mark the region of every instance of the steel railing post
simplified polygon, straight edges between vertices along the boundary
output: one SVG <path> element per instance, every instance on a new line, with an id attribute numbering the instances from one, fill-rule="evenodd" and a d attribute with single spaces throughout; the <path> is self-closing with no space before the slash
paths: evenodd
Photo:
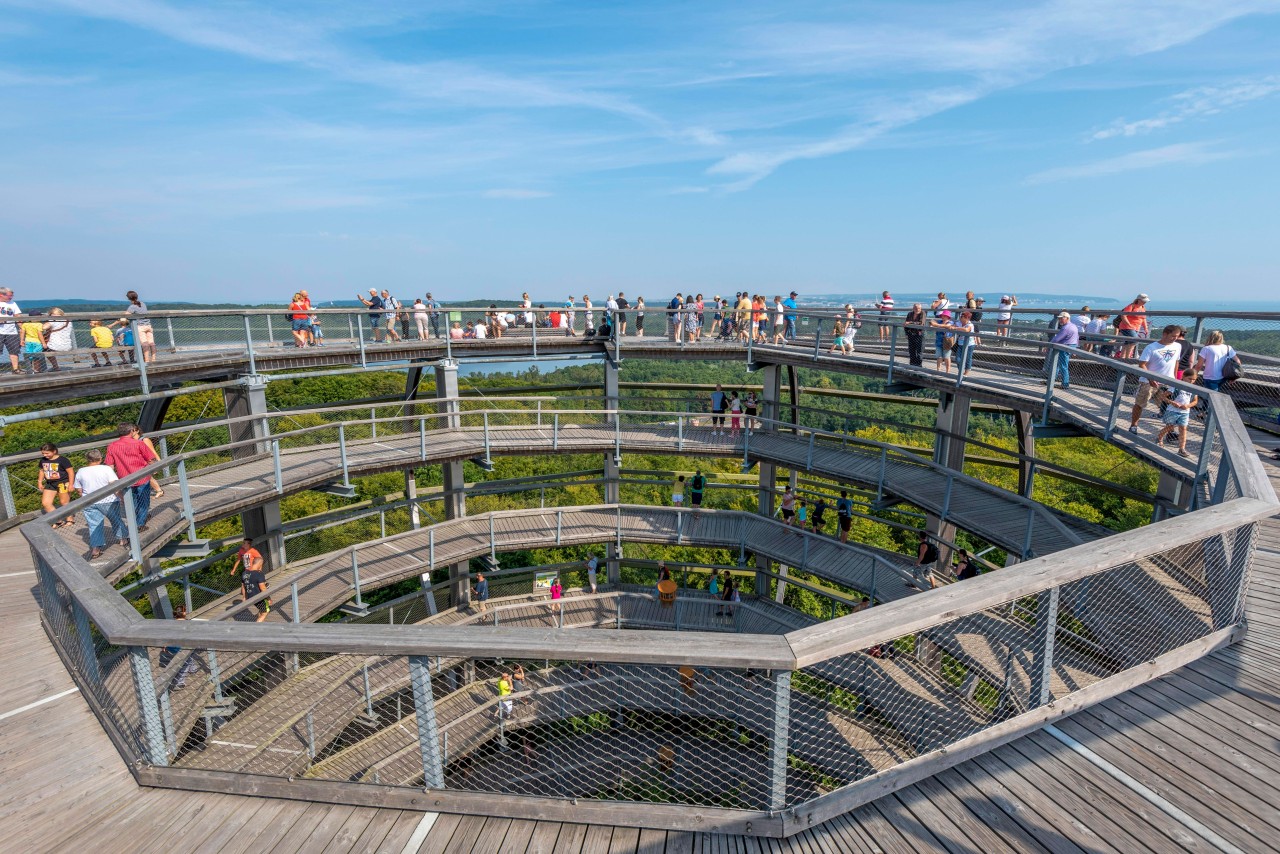
<path id="1" fill-rule="evenodd" d="M 1124 371 L 1117 368 L 1117 376 L 1107 417 L 1107 422 L 1104 434 L 1104 440 L 1109 441 L 1114 431 L 1116 418 L 1125 387 L 1126 375 Z"/>
<path id="2" fill-rule="evenodd" d="M 434 531 L 434 527 L 428 530 L 428 557 L 429 571 L 434 571 L 435 567 L 435 552 Z"/>
<path id="3" fill-rule="evenodd" d="M 362 677 L 364 696 L 366 704 L 365 714 L 371 719 L 375 719 L 372 703 L 372 696 L 367 663 L 362 668 Z"/>
<path id="4" fill-rule="evenodd" d="M 345 424 L 340 423 L 338 430 L 338 439 L 340 458 L 340 462 L 342 473 L 342 484 L 345 488 L 350 486 L 349 475 L 349 460 L 345 432 Z"/>
<path id="5" fill-rule="evenodd" d="M 813 351 L 813 358 L 815 361 L 818 359 L 820 350 L 821 336 L 820 337 L 822 319 L 818 318 L 815 324 L 815 339 Z"/>
<path id="6" fill-rule="evenodd" d="M 145 740 L 144 748 L 147 761 L 154 766 L 163 767 L 168 765 L 168 756 L 166 748 L 164 731 L 152 669 L 148 651 L 145 647 L 132 646 L 128 648 L 128 652 L 137 702 L 140 710 L 143 733 Z"/>
<path id="7" fill-rule="evenodd" d="M 775 690 L 772 731 L 769 750 L 770 768 L 770 806 L 774 811 L 786 808 L 786 788 L 788 764 L 791 680 L 792 676 L 791 671 L 781 670 L 776 673 L 774 679 Z"/>
<path id="8" fill-rule="evenodd" d="M 419 418 L 419 445 L 420 457 L 425 463 L 427 456 L 426 417 L 424 416 Z"/>
<path id="9" fill-rule="evenodd" d="M 173 324 L 171 316 L 166 319 L 167 331 L 170 343 L 170 352 L 176 352 L 176 344 Z"/>
<path id="10" fill-rule="evenodd" d="M 292 618 L 292 622 L 296 624 L 301 622 L 300 617 L 298 593 L 298 583 L 296 579 L 291 582 Z"/>
<path id="11" fill-rule="evenodd" d="M 364 337 L 364 323 L 360 321 L 355 323 L 356 331 L 356 338 L 361 366 L 366 368 L 367 364 L 366 347 Z"/>
<path id="12" fill-rule="evenodd" d="M 535 360 L 537 357 L 537 323 L 535 322 L 532 327 L 532 356 Z"/>
<path id="13" fill-rule="evenodd" d="M 1035 510 L 1033 506 L 1028 506 L 1028 516 L 1022 548 L 1021 560 L 1026 561 L 1031 554 L 1031 548 L 1035 516 Z"/>
<path id="14" fill-rule="evenodd" d="M 812 471 L 812 464 L 816 434 L 811 431 L 807 450 L 805 466 L 806 471 Z"/>
<path id="15" fill-rule="evenodd" d="M 361 588 L 359 572 L 358 556 L 356 548 L 352 546 L 351 555 L 351 564 L 353 575 L 353 587 L 355 595 L 355 606 L 362 611 L 365 607 L 361 597 Z"/>
<path id="16" fill-rule="evenodd" d="M 101 675 L 94 643 L 87 614 L 77 600 L 72 597 L 71 602 L 71 610 L 81 654 L 83 661 L 83 667 L 86 678 L 95 685 L 101 682 Z"/>
<path id="17" fill-rule="evenodd" d="M 376 439 L 378 436 L 377 416 L 376 407 L 370 407 L 370 414 L 371 437 Z"/>
<path id="18" fill-rule="evenodd" d="M 556 515 L 556 525 L 555 542 L 558 547 L 561 543 L 562 519 L 563 511 L 557 510 Z"/>
<path id="19" fill-rule="evenodd" d="M 251 325 L 249 314 L 242 315 L 246 344 L 246 352 L 249 370 L 250 375 L 256 375 L 256 363 L 252 338 Z"/>
<path id="20" fill-rule="evenodd" d="M 555 451 L 558 447 L 559 418 L 559 414 L 555 413 L 553 416 L 553 443 L 552 447 Z"/>
<path id="21" fill-rule="evenodd" d="M 177 467 L 181 506 L 183 515 L 187 519 L 188 539 L 193 542 L 197 539 L 195 518 L 191 498 L 185 459 L 180 459 Z"/>
<path id="22" fill-rule="evenodd" d="M 1210 407 L 1205 418 L 1202 436 L 1202 442 L 1196 465 L 1196 478 L 1193 490 L 1193 502 L 1197 502 L 1199 497 L 1201 483 L 1207 479 L 1208 472 L 1215 436 L 1218 431 L 1214 409 Z"/>
<path id="23" fill-rule="evenodd" d="M 206 651 L 210 672 L 209 678 L 213 688 L 213 697 L 216 703 L 220 703 L 224 702 L 224 696 L 222 692 L 222 688 L 220 676 L 220 670 L 217 659 L 217 652 L 211 649 Z"/>
<path id="24" fill-rule="evenodd" d="M 679 452 L 683 452 L 684 446 L 684 438 L 683 434 L 684 420 L 682 413 L 677 413 L 677 443 Z"/>
<path id="25" fill-rule="evenodd" d="M 158 453 L 160 458 L 167 461 L 169 456 L 167 437 L 161 436 L 159 443 L 159 448 Z M 171 465 L 166 464 L 162 470 L 165 478 L 171 477 Z"/>
<path id="26" fill-rule="evenodd" d="M 884 483 L 887 466 L 887 447 L 882 447 L 880 455 L 880 466 L 879 475 L 877 481 L 877 493 L 876 498 L 877 504 L 883 501 L 884 491 Z"/>
<path id="27" fill-rule="evenodd" d="M 142 560 L 138 530 L 137 513 L 132 486 L 124 488 L 125 521 L 130 544 L 130 554 L 135 563 L 141 566 Z"/>
<path id="28" fill-rule="evenodd" d="M 14 498 L 10 481 L 8 466 L 0 466 L 0 499 L 3 503 L 4 517 L 10 519 L 17 515 Z"/>
<path id="29" fill-rule="evenodd" d="M 890 333 L 890 346 L 889 359 L 887 373 L 887 382 L 892 384 L 896 362 L 896 343 L 898 331 L 898 325 L 892 325 Z"/>
<path id="30" fill-rule="evenodd" d="M 1059 609 L 1060 588 L 1055 586 L 1042 596 L 1036 619 L 1036 628 L 1038 655 L 1028 699 L 1028 707 L 1035 708 L 1045 706 L 1050 702 L 1056 632 Z"/>
<path id="31" fill-rule="evenodd" d="M 490 557 L 496 559 L 495 523 L 493 514 L 491 512 L 488 519 L 489 533 Z"/>
<path id="32" fill-rule="evenodd" d="M 541 429 L 542 423 L 542 418 L 543 402 L 540 398 L 536 403 L 536 426 Z"/>
<path id="33" fill-rule="evenodd" d="M 490 448 L 489 421 L 489 414 L 487 410 L 483 414 L 483 427 L 484 449 L 484 460 L 487 464 L 491 463 Z"/>
<path id="34" fill-rule="evenodd" d="M 869 595 L 869 601 L 871 605 L 875 604 L 876 591 L 877 587 L 879 561 L 877 560 L 872 562 L 872 568 L 871 581 Z"/>
<path id="35" fill-rule="evenodd" d="M 149 394 L 150 390 L 145 358 L 139 334 L 139 325 L 137 320 L 130 320 L 129 325 L 133 338 L 133 349 L 134 355 L 140 376 L 140 385 L 143 394 Z"/>
<path id="36" fill-rule="evenodd" d="M 944 494 L 943 503 L 940 515 L 940 521 L 945 521 L 948 517 L 952 497 L 954 482 L 954 473 L 949 471 L 947 477 L 946 489 Z"/>
<path id="37" fill-rule="evenodd" d="M 272 452 L 275 487 L 277 494 L 283 494 L 283 481 L 280 454 L 280 439 L 272 439 L 271 444 Z"/>
<path id="38" fill-rule="evenodd" d="M 1057 368 L 1060 355 L 1058 350 L 1050 348 L 1046 389 L 1042 409 L 1041 427 L 1047 425 L 1051 406 L 1053 400 L 1056 382 Z"/>

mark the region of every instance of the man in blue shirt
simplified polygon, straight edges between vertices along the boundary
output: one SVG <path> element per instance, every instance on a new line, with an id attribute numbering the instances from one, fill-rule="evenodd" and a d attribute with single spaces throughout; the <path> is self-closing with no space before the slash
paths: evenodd
<path id="1" fill-rule="evenodd" d="M 724 414 L 727 408 L 727 397 L 722 388 L 721 384 L 717 384 L 715 389 L 711 395 L 711 401 L 713 416 L 712 420 L 713 428 L 713 436 L 718 434 L 724 427 Z"/>
<path id="2" fill-rule="evenodd" d="M 667 323 L 668 335 L 669 340 L 674 341 L 678 340 L 678 324 L 680 323 L 679 310 L 683 304 L 683 295 L 678 292 L 668 305 Z"/>
<path id="3" fill-rule="evenodd" d="M 796 337 L 796 313 L 797 307 L 796 298 L 798 294 L 793 289 L 788 298 L 784 300 L 782 304 L 786 310 L 784 316 L 784 339 L 793 341 Z"/>
<path id="4" fill-rule="evenodd" d="M 370 288 L 368 300 L 358 294 L 357 298 L 369 309 L 369 317 L 375 342 L 382 341 L 382 333 L 385 327 L 385 313 L 384 302 L 375 288 Z"/>
<path id="5" fill-rule="evenodd" d="M 1051 340 L 1051 344 L 1057 344 L 1072 348 L 1079 347 L 1079 327 L 1075 324 L 1068 311 L 1063 311 L 1058 315 L 1059 325 L 1057 331 Z M 1051 351 L 1047 357 L 1052 360 L 1056 354 L 1057 364 L 1056 376 L 1051 376 L 1046 380 L 1046 384 L 1053 385 L 1060 378 L 1063 390 L 1070 387 L 1069 365 L 1070 353 L 1065 350 L 1060 350 L 1055 353 Z"/>
<path id="6" fill-rule="evenodd" d="M 441 337 L 439 303 L 433 299 L 432 295 L 429 291 L 426 295 L 426 303 L 432 335 L 435 338 Z"/>
<path id="7" fill-rule="evenodd" d="M 487 612 L 487 602 L 489 598 L 489 586 L 487 581 L 482 573 L 477 573 L 476 578 L 476 583 L 474 591 L 474 596 L 478 604 L 478 608 L 481 613 Z"/>

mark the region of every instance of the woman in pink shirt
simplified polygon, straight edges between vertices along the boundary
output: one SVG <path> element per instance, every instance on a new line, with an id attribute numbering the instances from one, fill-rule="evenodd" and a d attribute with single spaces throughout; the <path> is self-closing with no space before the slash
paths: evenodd
<path id="1" fill-rule="evenodd" d="M 552 601 L 552 609 L 556 611 L 560 610 L 560 603 L 559 601 L 562 597 L 563 590 L 560 579 L 557 575 L 553 580 L 552 584 L 550 588 L 550 593 Z"/>

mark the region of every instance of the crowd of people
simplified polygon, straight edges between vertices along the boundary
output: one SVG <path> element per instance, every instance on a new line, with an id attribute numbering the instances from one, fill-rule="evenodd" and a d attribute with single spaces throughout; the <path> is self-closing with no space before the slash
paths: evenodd
<path id="1" fill-rule="evenodd" d="M 75 322 L 67 318 L 64 309 L 55 306 L 44 310 L 34 309 L 24 313 L 14 298 L 13 289 L 0 286 L 0 355 L 8 356 L 11 374 L 20 375 L 60 371 L 71 367 L 76 351 L 88 350 L 94 366 L 111 366 L 111 352 L 118 352 L 118 364 L 135 363 L 140 353 L 143 362 L 153 362 L 156 357 L 154 330 L 146 316 L 148 309 L 135 290 L 126 292 L 128 304 L 122 317 L 113 320 L 93 319 L 89 320 L 89 348 L 80 347 Z"/>

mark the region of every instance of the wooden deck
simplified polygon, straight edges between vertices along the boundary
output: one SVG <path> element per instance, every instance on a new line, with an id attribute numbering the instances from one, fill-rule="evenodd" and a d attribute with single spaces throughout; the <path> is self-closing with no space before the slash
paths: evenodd
<path id="1" fill-rule="evenodd" d="M 1250 630 L 1242 642 L 1093 708 L 784 841 L 363 808 L 137 788 L 39 628 L 30 559 L 17 531 L 0 535 L 0 666 L 8 677 L 0 714 L 0 770 L 6 782 L 0 797 L 0 828 L 7 849 L 27 851 L 336 851 L 719 852 L 1100 851 L 1274 851 L 1280 836 L 1280 657 L 1280 519 L 1261 528 L 1246 611 Z M 1273 483 L 1280 484 L 1280 468 L 1268 462 Z"/>

